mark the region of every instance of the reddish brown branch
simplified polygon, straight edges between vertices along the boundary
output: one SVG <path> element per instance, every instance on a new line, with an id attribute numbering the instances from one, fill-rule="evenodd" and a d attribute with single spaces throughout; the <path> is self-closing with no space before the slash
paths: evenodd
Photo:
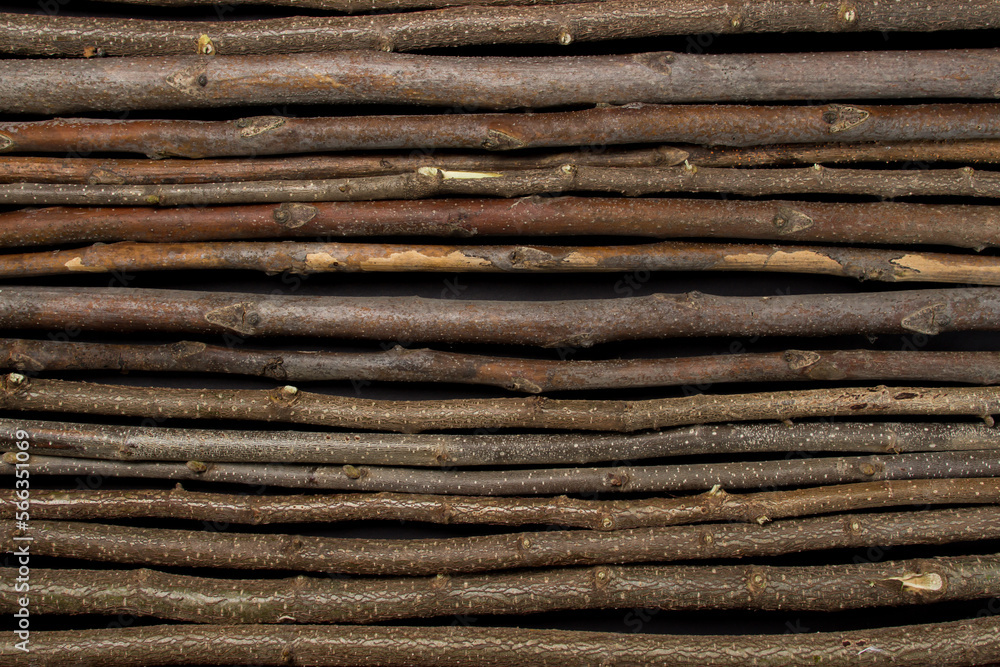
<path id="1" fill-rule="evenodd" d="M 31 554 L 150 566 L 180 566 L 408 576 L 506 569 L 774 556 L 788 553 L 873 546 L 930 545 L 1000 539 L 1000 507 L 851 515 L 783 520 L 765 524 L 712 524 L 601 531 L 548 531 L 437 539 L 374 539 L 317 537 L 286 534 L 225 533 L 206 531 L 161 529 L 80 522 L 30 521 L 30 532 L 16 530 L 14 521 L 2 521 L 2 548 L 12 550 L 17 535 L 31 535 Z"/>
<path id="2" fill-rule="evenodd" d="M 719 201 L 692 199 L 631 199 L 592 197 L 530 197 L 516 200 L 474 199 L 344 202 L 192 208 L 32 208 L 0 214 L 0 245 L 16 246 L 123 240 L 166 242 L 287 237 L 320 239 L 357 236 L 419 235 L 446 237 L 495 236 L 642 236 L 658 238 L 699 237 L 765 239 L 798 242 L 909 244 L 949 245 L 979 249 L 1000 245 L 1000 214 L 996 206 L 936 205 L 885 202 L 854 204 L 783 201 Z"/>
<path id="3" fill-rule="evenodd" d="M 485 497 L 400 494 L 312 494 L 287 496 L 188 492 L 178 484 L 174 490 L 32 490 L 30 515 L 35 519 L 75 520 L 94 519 L 107 521 L 149 518 L 207 521 L 219 526 L 226 524 L 332 523 L 350 521 L 413 521 L 444 524 L 479 524 L 513 526 L 544 525 L 609 530 L 715 522 L 745 522 L 762 525 L 777 519 L 870 509 L 915 506 L 1000 504 L 1000 478 L 979 479 L 895 480 L 731 495 L 717 488 L 694 496 L 616 500 L 589 500 L 573 498 Z M 0 496 L 0 518 L 13 519 L 17 510 L 14 490 Z"/>
<path id="4" fill-rule="evenodd" d="M 274 295 L 146 289 L 35 287 L 11 286 L 0 290 L 0 328 L 57 330 L 69 326 L 88 331 L 236 334 L 242 336 L 302 336 L 349 339 L 463 342 L 585 347 L 610 341 L 689 336 L 810 336 L 867 333 L 920 333 L 931 336 L 946 331 L 1000 331 L 1000 288 L 929 289 L 847 294 L 820 294 L 738 297 L 708 295 L 697 292 L 608 299 L 584 299 L 561 301 L 485 301 L 404 297 L 349 297 Z"/>

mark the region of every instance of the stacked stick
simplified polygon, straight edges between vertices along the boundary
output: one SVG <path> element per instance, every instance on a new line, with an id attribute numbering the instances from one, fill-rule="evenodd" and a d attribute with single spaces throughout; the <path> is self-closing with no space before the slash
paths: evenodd
<path id="1" fill-rule="evenodd" d="M 12 484 L 1 500 L 0 607 L 19 627 L 0 641 L 0 665 L 678 665 L 813 664 L 982 665 L 1000 662 L 1000 433 L 993 420 L 1000 411 L 1000 175 L 1000 50 L 987 47 L 1000 25 L 996 2 L 849 2 L 658 0 L 258 0 L 250 21 L 239 7 L 202 0 L 116 0 L 130 16 L 0 13 L 0 330 L 0 471 Z M 775 54 L 775 35 L 792 31 L 805 47 Z M 742 33 L 739 49 L 703 46 Z M 650 36 L 681 47 L 650 53 Z M 49 620 L 86 615 L 74 629 Z"/>

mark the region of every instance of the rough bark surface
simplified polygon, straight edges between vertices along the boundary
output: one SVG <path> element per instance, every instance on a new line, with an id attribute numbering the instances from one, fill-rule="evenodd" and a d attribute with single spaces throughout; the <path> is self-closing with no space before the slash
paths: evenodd
<path id="1" fill-rule="evenodd" d="M 30 533 L 17 530 L 13 521 L 2 521 L 2 545 L 5 550 L 14 548 L 13 536 L 30 534 L 32 555 L 154 566 L 210 567 L 232 569 L 261 569 L 354 574 L 414 576 L 507 569 L 773 556 L 789 553 L 868 546 L 933 545 L 1000 538 L 1000 507 L 850 515 L 803 519 L 788 519 L 765 524 L 712 524 L 603 531 L 546 531 L 435 539 L 374 539 L 317 537 L 286 534 L 258 534 L 160 529 L 81 522 L 31 521 Z"/>
<path id="2" fill-rule="evenodd" d="M 399 201 L 328 202 L 186 208 L 105 208 L 53 207 L 0 212 L 0 244 L 7 247 L 69 243 L 125 241 L 168 242 L 270 238 L 305 238 L 334 240 L 338 237 L 395 235 L 452 237 L 503 236 L 636 236 L 660 238 L 692 237 L 737 238 L 797 242 L 949 245 L 977 249 L 1000 245 L 1000 212 L 991 205 L 937 205 L 889 202 L 852 204 L 797 201 L 720 201 L 693 199 L 578 197 L 526 197 L 512 201 L 493 199 L 446 199 Z"/>
<path id="3" fill-rule="evenodd" d="M 439 524 L 467 524 L 517 526 L 543 525 L 610 530 L 716 522 L 745 522 L 762 525 L 777 519 L 878 508 L 1000 504 L 1000 480 L 993 477 L 980 479 L 899 480 L 739 494 L 729 493 L 717 488 L 692 496 L 619 500 L 589 500 L 562 496 L 554 498 L 523 498 L 390 494 L 316 494 L 287 496 L 188 492 L 179 485 L 171 490 L 34 490 L 31 497 L 32 518 L 55 520 L 127 520 L 149 518 L 207 521 L 218 527 L 230 524 L 331 523 L 349 521 L 415 521 Z M 14 519 L 16 498 L 12 490 L 0 496 L 0 518 Z"/>

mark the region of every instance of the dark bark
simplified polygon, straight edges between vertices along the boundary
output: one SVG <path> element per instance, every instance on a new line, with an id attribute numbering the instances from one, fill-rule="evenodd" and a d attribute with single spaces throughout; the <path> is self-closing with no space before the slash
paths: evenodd
<path id="1" fill-rule="evenodd" d="M 719 201 L 692 199 L 673 199 L 582 197 L 528 197 L 513 202 L 494 199 L 467 199 L 343 202 L 191 208 L 34 208 L 0 214 L 0 244 L 9 247 L 103 241 L 181 242 L 218 239 L 303 238 L 332 240 L 352 236 L 420 235 L 446 237 L 507 236 L 641 236 L 658 238 L 697 237 L 763 239 L 797 242 L 952 245 L 979 249 L 1000 245 L 1000 213 L 995 206 L 937 205 L 888 202 L 854 204 L 793 201 Z"/>
<path id="2" fill-rule="evenodd" d="M 671 493 L 696 491 L 718 486 L 737 490 L 883 480 L 987 477 L 1000 475 L 1000 462 L 995 451 L 917 453 L 881 456 L 819 458 L 657 466 L 618 465 L 613 467 L 499 470 L 436 470 L 419 468 L 269 464 L 208 463 L 203 461 L 175 462 L 129 462 L 32 455 L 30 471 L 34 475 L 90 476 L 112 478 L 189 480 L 259 486 L 369 492 L 380 491 L 422 494 L 459 494 L 485 496 L 610 493 Z M 0 474 L 13 475 L 16 459 L 11 451 L 3 456 Z"/>
<path id="3" fill-rule="evenodd" d="M 377 12 L 381 14 L 419 9 L 425 9 L 470 6 L 493 6 L 526 5 L 530 7 L 534 5 L 549 5 L 585 2 L 608 2 L 608 0 L 226 0 L 226 6 L 249 5 L 259 5 L 316 9 L 348 13 Z M 168 6 L 173 7 L 186 6 L 211 5 L 216 4 L 218 0 L 107 0 L 105 1 L 140 6 Z M 976 13 L 975 18 L 971 16 L 966 20 L 986 20 L 988 14 L 984 16 Z"/>
<path id="4" fill-rule="evenodd" d="M 271 390 L 210 390 L 119 386 L 46 379 L 28 379 L 19 374 L 7 374 L 0 383 L 0 408 L 10 410 L 137 416 L 157 415 L 162 418 L 235 419 L 300 423 L 339 428 L 414 433 L 429 430 L 493 428 L 524 428 L 630 432 L 682 425 L 732 421 L 782 420 L 826 416 L 904 415 L 925 416 L 979 415 L 992 424 L 992 414 L 1000 413 L 1000 387 L 972 388 L 871 387 L 805 390 L 722 395 L 699 394 L 687 397 L 639 400 L 564 400 L 541 397 L 521 398 L 427 400 L 373 400 L 303 392 L 289 385 Z"/>
<path id="5" fill-rule="evenodd" d="M 876 607 L 893 607 L 1000 596 L 1000 556 L 966 556 L 877 563 L 796 567 L 750 565 L 597 567 L 423 578 L 345 580 L 301 576 L 287 579 L 233 580 L 178 575 L 149 570 L 32 570 L 32 611 L 41 614 L 84 614 L 149 616 L 178 621 L 221 624 L 326 623 L 360 624 L 399 619 L 462 615 L 525 614 L 565 610 L 642 608 L 678 611 L 761 610 L 770 611 L 836 611 Z M 1 568 L 0 573 L 0 612 L 11 614 L 18 610 L 14 585 L 17 568 Z"/>
<path id="6" fill-rule="evenodd" d="M 669 105 L 634 104 L 545 113 L 466 113 L 295 118 L 268 116 L 209 121 L 131 119 L 68 119 L 0 122 L 0 150 L 8 152 L 68 152 L 87 155 L 111 151 L 138 153 L 154 157 L 204 157 L 260 155 L 356 150 L 415 149 L 423 155 L 390 161 L 396 167 L 387 172 L 384 167 L 375 173 L 399 173 L 423 166 L 483 171 L 473 163 L 444 156 L 439 160 L 433 150 L 448 148 L 497 151 L 533 148 L 574 147 L 580 158 L 570 155 L 560 163 L 548 158 L 539 166 L 558 166 L 565 163 L 600 166 L 606 164 L 592 157 L 610 145 L 673 142 L 751 146 L 791 143 L 888 141 L 989 139 L 1000 137 L 999 104 L 849 105 L 837 104 L 805 106 Z M 653 165 L 673 164 L 711 152 L 687 146 L 683 158 L 676 148 L 665 148 L 667 158 Z M 508 162 L 487 155 L 484 167 L 534 166 L 532 162 Z M 99 171 L 91 181 L 121 184 L 121 177 Z M 23 61 L 10 61 L 23 68 Z"/>
<path id="7" fill-rule="evenodd" d="M 272 275 L 281 273 L 300 274 L 339 272 L 572 273 L 647 271 L 702 271 L 769 272 L 828 275 L 886 282 L 930 282 L 972 285 L 1000 285 L 1000 257 L 860 248 L 689 242 L 665 242 L 652 244 L 603 246 L 444 245 L 354 243 L 232 242 L 177 244 L 139 244 L 131 242 L 25 254 L 0 254 L 0 278 L 70 275 L 80 272 L 115 273 L 191 270 L 256 270 Z"/>
<path id="8" fill-rule="evenodd" d="M 454 383 L 490 385 L 530 393 L 575 390 L 779 381 L 932 381 L 990 385 L 1000 383 L 1000 352 L 894 351 L 856 350 L 832 351 L 788 350 L 781 352 L 700 356 L 658 359 L 623 359 L 603 361 L 563 361 L 477 355 L 400 347 L 374 352 L 289 351 L 217 346 L 191 340 L 161 345 L 100 343 L 0 338 L 0 368 L 29 372 L 93 370 L 241 374 L 285 381 L 351 380 Z"/>
<path id="9" fill-rule="evenodd" d="M 1000 163 L 1000 140 L 981 140 L 879 142 L 845 144 L 831 143 L 804 146 L 791 144 L 745 147 L 677 146 L 676 149 L 685 152 L 690 163 L 707 167 L 745 167 L 798 164 L 875 162 L 880 163 L 900 162 L 920 163 L 950 162 L 965 165 L 978 163 L 993 164 Z"/>
<path id="10" fill-rule="evenodd" d="M 90 111 L 201 108 L 295 104 L 408 104 L 457 108 L 464 111 L 554 107 L 592 104 L 750 102 L 846 99 L 994 99 L 1000 80 L 1000 49 L 759 54 L 720 54 L 646 53 L 627 55 L 531 57 L 467 57 L 390 54 L 369 50 L 268 56 L 224 55 L 208 58 L 194 54 L 198 39 L 211 27 L 201 21 L 180 51 L 191 55 L 69 60 L 0 60 L 0 113 L 60 114 Z M 0 46 L 11 52 L 25 52 L 16 45 L 19 40 L 40 41 L 47 47 L 78 51 L 82 41 L 103 43 L 102 39 L 78 33 L 57 41 L 43 24 L 102 20 L 9 13 L 0 17 Z M 870 117 L 865 109 L 835 105 L 819 124 L 826 135 L 862 124 Z M 268 116 L 242 128 L 244 135 L 266 133 L 283 119 Z M 264 42 L 261 21 L 254 21 L 249 43 L 259 49 Z M 134 23 L 126 36 L 142 40 L 144 36 Z M 619 24 L 622 19 L 599 7 L 605 19 Z M 978 132 L 971 136 L 953 135 L 949 138 L 998 138 Z M 382 131 L 398 132 L 400 128 L 388 124 Z M 845 132 L 844 140 L 858 139 L 856 134 Z M 501 134 L 494 142 L 513 143 Z M 290 39 L 279 33 L 274 36 L 287 44 Z M 757 124 L 767 124 L 758 114 Z"/>
<path id="11" fill-rule="evenodd" d="M 457 172 L 425 167 L 409 174 L 310 181 L 255 181 L 194 184 L 136 185 L 105 185 L 26 183 L 0 184 L 0 204 L 15 205 L 130 206 L 197 206 L 264 203 L 285 204 L 286 211 L 276 223 L 288 225 L 293 211 L 308 219 L 308 208 L 291 203 L 332 202 L 436 198 L 453 196 L 514 198 L 532 195 L 583 192 L 617 193 L 627 196 L 681 192 L 731 193 L 748 196 L 800 194 L 845 194 L 887 197 L 932 196 L 1000 197 L 1000 172 L 977 171 L 968 166 L 958 169 L 906 170 L 832 169 L 818 165 L 808 168 L 762 169 L 702 168 L 691 165 L 681 167 L 627 169 L 566 165 L 556 169 L 497 172 Z"/>
<path id="12" fill-rule="evenodd" d="M 32 633 L 32 654 L 26 659 L 13 648 L 14 636 L 9 633 L 0 647 L 0 667 L 10 667 L 28 664 L 49 667 L 107 666 L 112 667 L 147 667 L 151 665 L 238 664 L 285 666 L 289 661 L 319 667 L 405 664 L 412 667 L 521 667 L 526 664 L 554 667 L 640 666 L 654 664 L 666 667 L 742 667 L 748 664 L 812 665 L 818 663 L 836 665 L 857 664 L 861 653 L 872 664 L 891 664 L 901 667 L 961 667 L 991 663 L 1000 652 L 1000 618 L 990 617 L 950 622 L 842 632 L 732 636 L 623 634 L 554 630 L 470 627 L 308 626 L 196 626 L 174 625 L 95 630 L 47 631 Z M 870 648 L 878 648 L 878 653 L 863 653 Z"/>
<path id="13" fill-rule="evenodd" d="M 583 299 L 560 301 L 498 301 L 393 297 L 350 297 L 275 295 L 147 289 L 36 287 L 11 286 L 0 290 L 0 324 L 1 328 L 55 330 L 70 326 L 86 331 L 234 334 L 241 336 L 304 336 L 341 339 L 392 340 L 587 347 L 601 342 L 691 336 L 817 336 L 884 333 L 935 334 L 950 331 L 1000 331 L 1000 288 L 956 288 L 844 294 L 820 294 L 737 297 L 708 295 L 697 292 L 605 299 Z"/>
<path id="14" fill-rule="evenodd" d="M 571 42 L 703 33 L 832 32 L 867 30 L 935 31 L 945 29 L 978 29 L 1000 27 L 1000 11 L 987 0 L 937 2 L 929 5 L 910 0 L 889 3 L 859 0 L 848 6 L 819 5 L 788 0 L 745 3 L 737 7 L 722 0 L 693 0 L 665 3 L 654 0 L 615 1 L 531 7 L 462 7 L 415 13 L 352 17 L 298 17 L 265 20 L 220 22 L 94 18 L 32 14 L 4 14 L 0 23 L 0 48 L 7 53 L 76 56 L 99 53 L 108 55 L 267 54 L 351 49 L 414 50 L 436 47 L 507 43 L 542 43 L 567 45 Z M 874 80 L 883 72 L 874 67 L 863 74 Z M 808 72 L 815 78 L 831 73 L 825 69 Z"/>
<path id="15" fill-rule="evenodd" d="M 286 534 L 232 534 L 208 531 L 162 529 L 77 522 L 30 521 L 30 533 L 17 530 L 13 521 L 3 521 L 3 549 L 13 549 L 15 535 L 30 535 L 32 556 L 49 556 L 149 566 L 179 566 L 407 576 L 527 568 L 774 556 L 788 553 L 873 546 L 934 545 L 1000 538 L 1000 507 L 987 507 L 783 520 L 765 524 L 712 524 L 605 531 L 549 531 L 435 539 L 374 539 L 317 537 Z"/>
<path id="16" fill-rule="evenodd" d="M 399 434 L 356 432 L 248 431 L 124 426 L 0 418 L 0 443 L 12 450 L 22 438 L 16 432 L 25 431 L 32 452 L 73 457 L 132 461 L 143 460 L 254 463 L 276 462 L 433 467 L 555 465 L 634 460 L 690 455 L 733 455 L 774 452 L 885 453 L 1000 450 L 1000 429 L 965 423 L 868 423 L 722 424 L 681 427 L 662 431 L 627 435 L 615 434 Z"/>
<path id="17" fill-rule="evenodd" d="M 915 506 L 999 504 L 1000 480 L 994 477 L 982 479 L 899 480 L 739 494 L 731 494 L 716 488 L 694 496 L 624 500 L 589 500 L 564 497 L 526 498 L 449 496 L 404 494 L 315 494 L 285 496 L 188 492 L 178 484 L 174 490 L 33 490 L 31 496 L 32 519 L 83 520 L 181 519 L 209 522 L 212 526 L 225 527 L 228 523 L 259 525 L 286 523 L 332 523 L 350 521 L 414 521 L 439 524 L 467 524 L 517 526 L 543 525 L 610 530 L 730 521 L 764 524 L 777 519 L 879 508 Z M 15 517 L 14 491 L 0 497 L 0 517 L 8 519 Z"/>
<path id="18" fill-rule="evenodd" d="M 550 168 L 571 162 L 579 165 L 613 167 L 643 167 L 670 166 L 682 163 L 689 155 L 688 151 L 664 145 L 654 148 L 634 148 L 596 147 L 591 150 L 579 149 L 556 152 L 468 153 L 437 151 L 398 153 L 368 153 L 239 158 L 169 159 L 127 159 L 71 157 L 0 156 L 0 183 L 25 182 L 54 183 L 137 184 L 188 183 L 266 180 L 308 180 L 407 173 L 426 166 L 458 171 L 483 171 Z M 80 123 L 81 118 L 63 121 L 70 124 Z M 346 116 L 342 121 L 351 122 Z"/>

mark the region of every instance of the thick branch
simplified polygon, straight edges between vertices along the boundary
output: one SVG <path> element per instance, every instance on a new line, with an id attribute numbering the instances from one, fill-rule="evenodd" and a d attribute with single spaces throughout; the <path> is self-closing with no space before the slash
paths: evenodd
<path id="1" fill-rule="evenodd" d="M 36 373 L 41 371 L 90 370 L 241 374 L 294 382 L 328 380 L 439 382 L 489 385 L 530 393 L 573 390 L 711 384 L 737 382 L 862 380 L 871 381 L 934 381 L 989 385 L 1000 384 L 1000 352 L 875 351 L 871 350 L 821 351 L 789 350 L 782 352 L 701 356 L 659 359 L 624 359 L 604 361 L 567 361 L 487 356 L 398 347 L 376 352 L 289 351 L 217 346 L 191 341 L 161 345 L 100 343 L 0 338 L 0 368 Z"/>
<path id="2" fill-rule="evenodd" d="M 375 539 L 319 537 L 284 534 L 257 534 L 161 529 L 76 522 L 31 521 L 30 533 L 16 530 L 14 521 L 3 521 L 3 550 L 14 549 L 13 536 L 31 534 L 31 554 L 150 566 L 180 566 L 405 576 L 527 568 L 774 556 L 787 553 L 872 546 L 929 545 L 1000 538 L 1000 507 L 981 508 L 852 515 L 778 521 L 766 524 L 713 524 L 604 531 L 549 531 L 436 539 Z"/>
<path id="3" fill-rule="evenodd" d="M 411 104 L 460 108 L 464 110 L 535 108 L 611 103 L 753 102 L 846 99 L 993 99 L 1000 80 L 1000 49 L 701 55 L 663 52 L 626 55 L 534 57 L 466 57 L 389 54 L 370 50 L 269 56 L 222 55 L 211 58 L 193 54 L 198 40 L 212 27 L 199 21 L 190 41 L 185 37 L 184 55 L 141 58 L 101 58 L 76 60 L 24 59 L 0 61 L 0 112 L 52 114 L 89 111 L 196 108 L 294 104 Z M 82 50 L 80 32 L 59 42 L 46 35 L 45 23 L 101 20 L 24 14 L 0 15 L 0 46 L 17 52 L 16 39 L 40 39 L 48 46 Z M 821 124 L 825 133 L 861 125 L 870 117 L 864 109 L 836 106 L 832 118 Z M 267 132 L 277 121 L 271 117 L 242 128 L 244 136 Z M 264 42 L 261 21 L 254 21 L 250 43 L 259 49 Z M 950 135 L 950 138 L 998 138 L 992 119 L 993 134 Z M 621 18 L 597 6 L 605 18 L 620 26 Z M 288 35 L 276 32 L 275 37 L 288 44 Z M 517 144 L 500 135 L 496 142 Z M 141 39 L 143 34 L 132 30 L 127 35 Z M 759 114 L 757 124 L 768 124 Z M 848 132 L 845 140 L 859 138 Z M 591 2 L 577 6 L 595 8 Z"/>
<path id="4" fill-rule="evenodd" d="M 151 570 L 32 570 L 32 611 L 42 614 L 127 614 L 198 623 L 241 624 L 294 622 L 359 624 L 407 618 L 425 618 L 457 614 L 482 615 L 523 614 L 564 610 L 644 608 L 680 611 L 697 610 L 835 611 L 876 607 L 890 607 L 1000 596 L 1000 556 L 967 556 L 863 564 L 791 567 L 749 565 L 709 566 L 644 566 L 569 568 L 528 572 L 421 578 L 348 580 L 310 577 L 258 580 L 231 580 L 170 574 Z M 1 568 L 0 573 L 0 610 L 9 614 L 19 610 L 14 584 L 17 568 Z"/>
<path id="5" fill-rule="evenodd" d="M 441 470 L 396 467 L 213 463 L 201 461 L 177 462 L 128 462 L 32 455 L 31 474 L 152 479 L 189 480 L 274 487 L 353 491 L 381 491 L 423 494 L 461 494 L 482 496 L 649 492 L 656 493 L 695 491 L 715 486 L 737 489 L 801 486 L 882 480 L 984 477 L 1000 475 L 1000 462 L 995 451 L 920 453 L 884 456 L 840 457 L 680 465 L 500 470 Z M 0 474 L 14 475 L 17 460 L 12 451 L 3 455 Z"/>
<path id="6" fill-rule="evenodd" d="M 86 519 L 113 520 L 150 518 L 206 521 L 218 526 L 226 524 L 331 523 L 350 521 L 413 521 L 441 524 L 479 524 L 511 526 L 547 525 L 608 530 L 714 522 L 747 522 L 761 525 L 777 519 L 878 508 L 970 504 L 1000 504 L 1000 480 L 995 477 L 982 479 L 900 480 L 740 494 L 731 494 L 716 488 L 694 496 L 617 500 L 589 500 L 564 497 L 524 498 L 391 494 L 314 494 L 285 496 L 188 492 L 178 484 L 174 490 L 32 490 L 31 515 L 33 519 L 82 520 Z M 0 497 L 0 518 L 14 519 L 16 498 L 13 490 Z"/>
<path id="7" fill-rule="evenodd" d="M 10 152 L 67 152 L 87 154 L 113 151 L 139 153 L 154 157 L 198 157 L 310 153 L 326 151 L 404 149 L 419 150 L 423 156 L 394 161 L 394 168 L 373 173 L 398 173 L 422 166 L 447 167 L 455 158 L 445 156 L 440 164 L 429 158 L 431 149 L 456 148 L 497 151 L 532 148 L 584 146 L 579 164 L 607 165 L 590 157 L 593 151 L 608 145 L 673 142 L 744 146 L 791 143 L 986 139 L 1000 137 L 999 104 L 952 104 L 848 106 L 837 104 L 805 106 L 669 105 L 631 104 L 624 106 L 541 113 L 484 113 L 352 116 L 300 118 L 264 116 L 208 121 L 129 119 L 70 119 L 0 122 L 0 150 Z M 671 147 L 655 165 L 675 164 L 686 159 Z M 488 157 L 484 166 L 533 166 L 532 161 L 508 163 Z M 121 184 L 120 176 L 98 172 L 92 181 Z M 547 158 L 538 167 L 578 162 L 572 157 L 559 163 Z M 698 157 L 707 151 L 691 147 L 685 151 Z M 458 171 L 474 166 L 465 162 L 455 164 Z"/>
<path id="8" fill-rule="evenodd" d="M 932 335 L 948 331 L 1000 331 L 1000 288 L 923 289 L 888 292 L 731 297 L 698 293 L 674 294 L 658 293 L 641 297 L 555 301 L 498 301 L 393 297 L 350 297 L 275 295 L 147 289 L 36 287 L 11 286 L 0 290 L 0 324 L 1 328 L 55 330 L 70 326 L 85 331 L 188 333 L 252 336 L 303 336 L 346 339 L 487 343 L 587 347 L 601 342 L 691 336 L 822 336 L 864 333 L 917 333 Z"/>
<path id="9" fill-rule="evenodd" d="M 18 441 L 28 439 L 32 452 L 74 457 L 131 461 L 142 460 L 256 463 L 276 462 L 433 467 L 439 466 L 558 465 L 695 455 L 731 455 L 772 452 L 856 452 L 887 453 L 986 450 L 1000 450 L 1000 429 L 968 423 L 869 423 L 721 424 L 675 428 L 664 431 L 626 435 L 614 434 L 417 434 L 405 435 L 359 432 L 245 431 L 124 426 L 24 420 L 0 418 L 0 443 L 12 450 Z"/>
<path id="10" fill-rule="evenodd" d="M 268 273 L 391 272 L 552 273 L 646 271 L 724 271 L 773 272 L 829 275 L 887 282 L 932 282 L 1000 286 L 1000 257 L 858 248 L 717 243 L 667 242 L 652 244 L 612 246 L 436 245 L 398 244 L 256 242 L 172 244 L 126 242 L 59 251 L 0 255 L 0 278 L 69 275 L 80 272 L 115 273 L 176 270 L 254 270 Z"/>
<path id="11" fill-rule="evenodd" d="M 17 205 L 132 206 L 191 206 L 281 202 L 301 216 L 312 217 L 290 202 L 338 202 L 401 199 L 422 199 L 452 196 L 487 197 L 514 197 L 571 192 L 608 192 L 630 196 L 676 192 L 721 192 L 752 196 L 814 193 L 887 196 L 928 196 L 1000 197 L 1000 172 L 978 171 L 966 166 L 960 169 L 906 170 L 832 169 L 816 165 L 810 168 L 763 169 L 701 168 L 695 166 L 627 169 L 566 165 L 556 169 L 497 172 L 456 172 L 426 167 L 409 174 L 310 181 L 258 181 L 192 184 L 136 185 L 103 185 L 31 183 L 0 184 L 0 204 Z M 288 224 L 292 216 L 288 209 L 278 223 Z M 791 221 L 792 226 L 802 226 L 807 221 Z"/>
<path id="12" fill-rule="evenodd" d="M 416 13 L 353 17 L 298 17 L 265 20 L 213 22 L 172 20 L 164 21 L 5 13 L 0 21 L 0 49 L 11 54 L 83 56 L 88 48 L 110 55 L 265 54 L 353 49 L 412 50 L 448 46 L 507 43 L 568 44 L 572 42 L 703 33 L 733 33 L 886 30 L 927 31 L 1000 27 L 1000 12 L 988 0 L 937 2 L 929 5 L 910 0 L 889 3 L 859 0 L 847 8 L 784 0 L 742 3 L 738 8 L 722 0 L 689 0 L 666 3 L 655 0 L 610 0 L 605 2 L 529 7 L 461 7 Z M 874 66 L 862 73 L 873 81 L 884 73 Z M 831 71 L 819 67 L 812 76 L 829 75 Z"/>
<path id="13" fill-rule="evenodd" d="M 434 430 L 490 428 L 527 428 L 630 432 L 680 425 L 732 421 L 780 420 L 826 416 L 903 415 L 936 416 L 972 415 L 986 417 L 1000 412 L 1000 388 L 962 388 L 876 387 L 827 389 L 723 395 L 701 394 L 687 397 L 641 400 L 560 400 L 541 397 L 521 398 L 429 400 L 373 400 L 303 392 L 289 385 L 271 390 L 209 390 L 118 386 L 45 379 L 28 379 L 19 374 L 4 375 L 0 389 L 0 409 L 128 416 L 157 415 L 162 418 L 235 419 L 289 422 L 351 429 L 396 431 L 406 433 Z"/>
<path id="14" fill-rule="evenodd" d="M 32 208 L 0 214 L 0 246 L 16 246 L 127 240 L 161 242 L 289 237 L 331 239 L 344 236 L 428 235 L 449 237 L 566 235 L 741 238 L 803 242 L 950 245 L 980 249 L 1000 245 L 1000 213 L 995 206 L 937 205 L 887 202 L 855 204 L 784 201 L 721 201 L 694 199 L 674 199 L 582 197 L 529 197 L 511 201 L 492 199 L 465 199 L 345 202 L 192 208 Z"/>

